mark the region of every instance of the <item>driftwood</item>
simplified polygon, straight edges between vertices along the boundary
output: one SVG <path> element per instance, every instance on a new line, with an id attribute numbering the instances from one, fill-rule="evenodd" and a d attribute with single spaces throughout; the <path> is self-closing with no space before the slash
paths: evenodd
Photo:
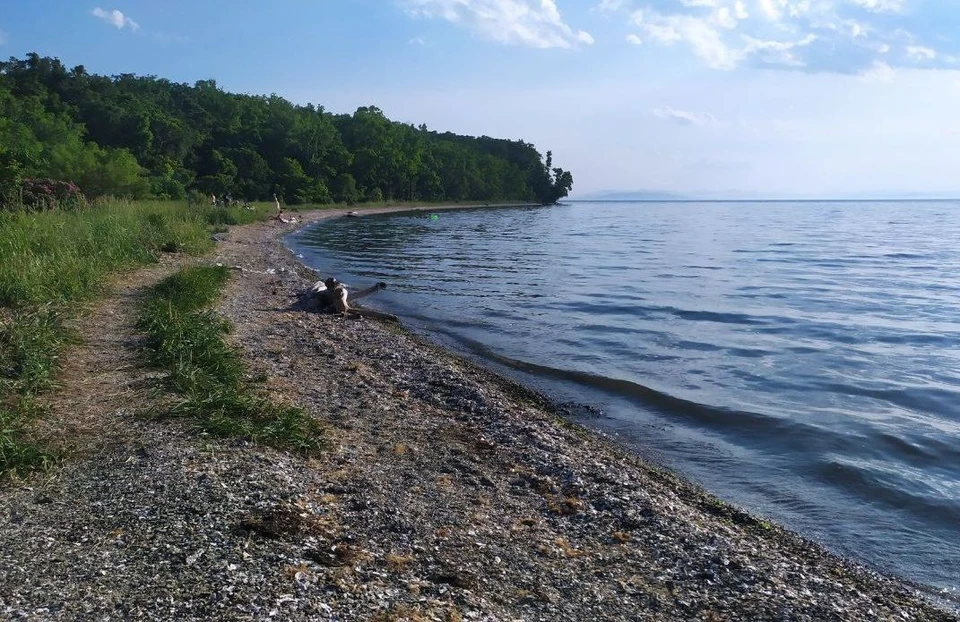
<path id="1" fill-rule="evenodd" d="M 309 305 L 319 311 L 324 312 L 334 312 L 346 316 L 353 316 L 370 317 L 399 323 L 399 318 L 391 314 L 380 312 L 353 305 L 356 301 L 386 288 L 386 283 L 380 282 L 351 296 L 346 285 L 331 277 L 317 282 L 307 290 L 306 297 Z"/>

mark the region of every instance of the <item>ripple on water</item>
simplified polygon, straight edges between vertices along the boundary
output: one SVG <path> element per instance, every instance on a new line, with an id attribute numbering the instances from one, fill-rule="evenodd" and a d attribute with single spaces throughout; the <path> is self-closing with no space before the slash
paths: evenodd
<path id="1" fill-rule="evenodd" d="M 960 244 L 960 210 L 948 203 L 786 203 L 580 204 L 546 208 L 450 212 L 433 222 L 415 214 L 330 220 L 289 240 L 306 261 L 359 286 L 382 279 L 391 287 L 370 302 L 400 314 L 410 326 L 549 392 L 601 405 L 604 414 L 585 423 L 617 431 L 646 455 L 653 454 L 722 496 L 782 521 L 844 553 L 941 589 L 960 585 L 960 398 Z"/>

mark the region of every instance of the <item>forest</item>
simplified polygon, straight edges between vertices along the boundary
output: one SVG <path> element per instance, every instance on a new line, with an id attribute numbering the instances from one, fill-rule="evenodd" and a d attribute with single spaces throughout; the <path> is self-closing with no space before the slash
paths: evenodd
<path id="1" fill-rule="evenodd" d="M 553 165 L 551 152 L 542 156 L 532 144 L 523 141 L 458 135 L 389 120 L 378 107 L 361 107 L 352 114 L 335 114 L 313 104 L 296 105 L 277 95 L 264 96 L 227 93 L 213 80 L 197 81 L 193 86 L 155 77 L 127 74 L 104 76 L 88 73 L 82 65 L 68 69 L 57 59 L 32 54 L 0 63 L 0 204 L 8 208 L 43 209 L 53 198 L 58 203 L 83 202 L 105 197 L 209 200 L 210 194 L 250 201 L 271 199 L 274 193 L 289 205 L 398 201 L 518 201 L 551 204 L 568 195 L 573 182 L 571 173 Z"/>

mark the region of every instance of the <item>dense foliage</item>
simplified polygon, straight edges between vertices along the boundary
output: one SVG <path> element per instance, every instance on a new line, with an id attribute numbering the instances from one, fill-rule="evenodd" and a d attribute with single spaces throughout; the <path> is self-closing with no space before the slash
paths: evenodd
<path id="1" fill-rule="evenodd" d="M 352 115 L 330 113 L 314 105 L 298 106 L 278 96 L 253 96 L 223 92 L 212 79 L 191 85 L 126 74 L 110 77 L 89 74 L 81 65 L 68 71 L 59 60 L 33 55 L 0 63 L 0 201 L 16 203 L 26 178 L 44 178 L 76 183 L 88 199 L 107 194 L 137 198 L 148 197 L 182 199 L 190 190 L 247 200 L 269 199 L 274 192 L 289 204 L 397 200 L 536 201 L 547 205 L 567 195 L 573 183 L 571 173 L 554 167 L 548 151 L 545 162 L 534 146 L 526 142 L 442 133 L 391 121 L 376 107 L 361 107 Z"/>

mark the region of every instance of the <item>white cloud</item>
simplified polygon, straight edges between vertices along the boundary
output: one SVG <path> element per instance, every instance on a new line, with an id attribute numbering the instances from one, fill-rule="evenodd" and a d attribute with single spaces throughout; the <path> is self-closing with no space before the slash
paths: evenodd
<path id="1" fill-rule="evenodd" d="M 731 29 L 736 28 L 738 21 L 728 7 L 719 7 L 711 14 L 710 19 L 711 23 L 722 28 Z"/>
<path id="2" fill-rule="evenodd" d="M 879 82 L 884 83 L 891 82 L 895 76 L 895 70 L 889 65 L 881 61 L 874 61 L 871 67 L 861 74 L 862 79 L 867 82 Z"/>
<path id="3" fill-rule="evenodd" d="M 611 13 L 619 11 L 625 7 L 627 3 L 626 0 L 601 0 L 594 8 L 594 10 L 604 13 Z"/>
<path id="4" fill-rule="evenodd" d="M 91 12 L 92 15 L 114 26 L 119 29 L 129 28 L 132 32 L 139 30 L 139 24 L 125 15 L 120 11 L 116 9 L 108 11 L 96 6 Z"/>
<path id="5" fill-rule="evenodd" d="M 895 13 L 902 12 L 904 7 L 904 0 L 848 0 L 853 4 L 872 12 L 891 12 Z"/>
<path id="6" fill-rule="evenodd" d="M 421 46 L 425 45 L 425 41 L 423 37 L 417 37 L 411 38 L 408 42 L 409 45 L 416 45 Z"/>
<path id="7" fill-rule="evenodd" d="M 734 5 L 734 14 L 738 20 L 744 20 L 749 18 L 749 14 L 747 10 L 746 5 L 743 0 L 735 0 Z"/>
<path id="8" fill-rule="evenodd" d="M 667 106 L 662 106 L 651 110 L 652 114 L 659 118 L 673 121 L 681 125 L 689 126 L 694 125 L 699 126 L 712 125 L 717 123 L 717 119 L 712 115 L 708 113 L 700 113 L 677 110 Z"/>
<path id="9" fill-rule="evenodd" d="M 758 4 L 761 12 L 766 18 L 772 21 L 778 21 L 781 19 L 783 12 L 783 8 L 786 4 L 786 0 L 758 0 Z"/>
<path id="10" fill-rule="evenodd" d="M 949 59 L 960 58 L 960 41 L 954 42 L 943 34 L 952 25 L 946 8 L 929 6 L 921 0 L 668 0 L 651 3 L 631 13 L 629 19 L 651 51 L 659 45 L 684 47 L 711 69 L 731 70 L 744 65 L 815 73 L 819 72 L 858 75 L 874 70 L 874 61 L 882 61 L 894 68 L 919 66 L 925 69 L 954 68 Z"/>
<path id="11" fill-rule="evenodd" d="M 430 19 L 443 19 L 471 30 L 488 39 L 501 43 L 527 46 L 537 48 L 572 48 L 582 44 L 590 45 L 595 41 L 588 32 L 575 30 L 563 20 L 555 0 L 402 0 L 401 4 L 414 16 Z M 618 5 L 612 2 L 609 6 Z"/>
<path id="12" fill-rule="evenodd" d="M 709 67 L 717 69 L 732 69 L 740 62 L 742 55 L 725 44 L 717 30 L 705 20 L 685 15 L 662 15 L 658 13 L 650 13 L 636 12 L 633 17 L 634 24 L 642 28 L 649 37 L 668 46 L 681 41 L 689 45 L 697 56 L 704 60 Z"/>
<path id="13" fill-rule="evenodd" d="M 633 17 L 633 24 L 641 28 L 650 39 L 665 45 L 684 43 L 711 68 L 721 70 L 731 70 L 750 58 L 765 66 L 803 67 L 806 63 L 796 55 L 798 49 L 807 47 L 817 40 L 818 36 L 810 34 L 799 40 L 764 40 L 740 33 L 733 39 L 728 38 L 723 32 L 735 30 L 738 23 L 729 12 L 723 14 L 730 20 L 717 19 L 716 13 L 704 19 L 686 15 L 664 15 L 653 12 L 636 12 Z"/>
<path id="14" fill-rule="evenodd" d="M 936 51 L 931 48 L 922 46 L 906 46 L 905 51 L 907 58 L 915 62 L 918 62 L 934 60 L 937 56 Z"/>
<path id="15" fill-rule="evenodd" d="M 746 44 L 743 52 L 744 56 L 754 55 L 766 65 L 777 65 L 789 67 L 803 67 L 806 63 L 797 56 L 797 49 L 809 46 L 819 38 L 815 35 L 809 35 L 802 40 L 796 41 L 761 40 L 744 35 L 743 38 Z"/>
<path id="16" fill-rule="evenodd" d="M 642 45 L 642 39 L 635 34 L 631 33 L 626 36 L 625 40 L 629 43 L 633 45 Z"/>

